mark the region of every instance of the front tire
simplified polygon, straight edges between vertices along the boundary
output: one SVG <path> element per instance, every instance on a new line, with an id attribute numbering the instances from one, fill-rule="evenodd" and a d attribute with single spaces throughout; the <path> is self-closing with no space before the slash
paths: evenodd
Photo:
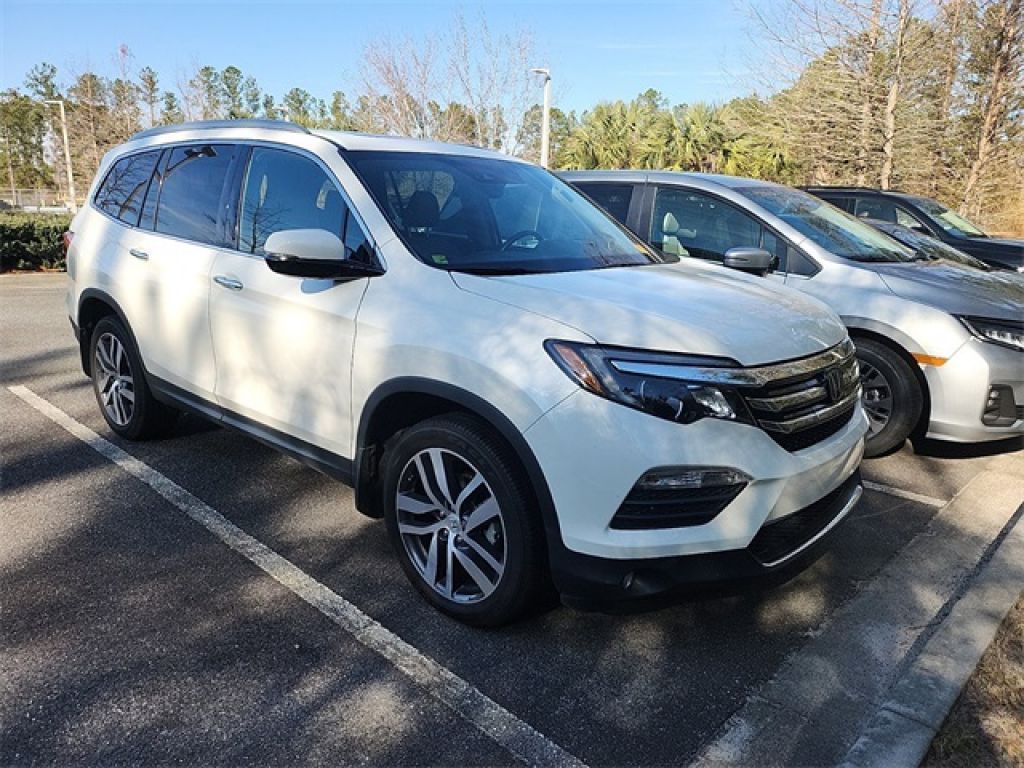
<path id="1" fill-rule="evenodd" d="M 870 458 L 882 455 L 901 445 L 917 426 L 922 414 L 924 397 L 920 384 L 909 363 L 891 347 L 870 339 L 856 339 L 855 343 L 863 390 L 862 403 L 869 420 L 869 432 L 865 442 L 865 456 Z"/>
<path id="2" fill-rule="evenodd" d="M 130 440 L 140 440 L 165 435 L 174 425 L 179 412 L 155 400 L 146 381 L 141 358 L 130 335 L 122 322 L 117 317 L 109 316 L 101 319 L 94 328 L 90 344 L 90 357 L 94 393 L 107 424 L 118 435 Z"/>
<path id="3" fill-rule="evenodd" d="M 431 418 L 402 432 L 389 444 L 384 460 L 385 519 L 391 543 L 409 580 L 432 605 L 460 621 L 477 626 L 498 626 L 512 621 L 523 614 L 535 598 L 543 581 L 545 551 L 540 524 L 523 473 L 508 447 L 481 420 L 463 413 Z"/>

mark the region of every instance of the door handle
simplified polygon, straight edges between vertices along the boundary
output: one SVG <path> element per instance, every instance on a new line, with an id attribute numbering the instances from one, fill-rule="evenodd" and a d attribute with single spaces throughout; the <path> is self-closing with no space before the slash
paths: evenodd
<path id="1" fill-rule="evenodd" d="M 243 289 L 243 283 L 236 279 L 221 275 L 218 275 L 213 278 L 215 283 L 233 291 L 239 291 Z"/>
<path id="2" fill-rule="evenodd" d="M 134 257 L 141 260 L 145 261 L 149 259 L 149 256 L 147 252 L 137 249 L 129 249 L 129 253 Z"/>

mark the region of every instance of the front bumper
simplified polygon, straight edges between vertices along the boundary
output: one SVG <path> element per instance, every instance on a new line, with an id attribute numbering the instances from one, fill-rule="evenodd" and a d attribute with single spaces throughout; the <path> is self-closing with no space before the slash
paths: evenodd
<path id="1" fill-rule="evenodd" d="M 747 548 L 707 554 L 649 559 L 613 560 L 565 552 L 557 563 L 559 588 L 563 603 L 582 609 L 608 609 L 650 601 L 701 588 L 762 587 L 786 580 L 807 566 L 822 553 L 828 536 L 855 507 L 863 492 L 858 470 L 823 499 L 781 520 L 767 523 Z"/>
<path id="2" fill-rule="evenodd" d="M 1024 434 L 1024 418 L 1018 418 L 1016 422 L 1003 426 L 988 426 L 981 421 L 991 386 L 1004 385 L 1012 391 L 1016 405 L 1024 407 L 1024 353 L 971 337 L 955 354 L 941 366 L 923 366 L 931 402 L 931 413 L 926 437 L 958 442 L 980 442 L 1004 439 Z"/>
<path id="3" fill-rule="evenodd" d="M 832 436 L 807 449 L 790 453 L 758 427 L 706 418 L 687 426 L 668 422 L 581 391 L 571 395 L 525 431 L 525 437 L 544 472 L 557 515 L 560 540 L 551 543 L 551 570 L 561 592 L 577 591 L 579 576 L 594 570 L 591 560 L 611 561 L 601 567 L 623 576 L 633 569 L 630 561 L 670 561 L 726 553 L 725 560 L 745 560 L 745 552 L 765 525 L 812 506 L 844 484 L 856 472 L 862 457 L 867 420 L 858 406 L 851 420 Z M 710 523 L 682 527 L 636 530 L 613 528 L 610 522 L 640 476 L 654 467 L 724 467 L 740 470 L 752 480 Z M 688 571 L 670 563 L 667 569 L 681 573 Z M 752 572 L 764 572 L 763 564 Z M 608 584 L 603 576 L 597 583 Z"/>

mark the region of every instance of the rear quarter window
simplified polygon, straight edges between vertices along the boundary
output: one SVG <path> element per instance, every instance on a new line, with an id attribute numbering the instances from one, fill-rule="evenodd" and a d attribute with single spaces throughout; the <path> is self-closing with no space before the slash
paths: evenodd
<path id="1" fill-rule="evenodd" d="M 160 154 L 159 150 L 125 156 L 115 162 L 97 191 L 94 200 L 96 206 L 110 215 L 131 226 L 137 226 L 144 199 Z"/>

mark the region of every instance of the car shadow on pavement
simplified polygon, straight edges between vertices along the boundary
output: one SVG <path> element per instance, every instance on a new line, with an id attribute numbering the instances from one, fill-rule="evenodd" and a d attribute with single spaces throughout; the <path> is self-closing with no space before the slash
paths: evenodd
<path id="1" fill-rule="evenodd" d="M 368 762 L 374 764 L 441 764 L 499 762 L 508 756 L 484 751 L 494 745 L 437 739 L 436 707 L 409 700 L 408 684 L 389 665 L 250 565 L 151 491 L 83 447 L 54 456 L 37 481 L 29 470 L 48 457 L 21 445 L 4 478 L 5 490 L 27 494 L 42 484 L 75 484 L 74 510 L 54 508 L 45 514 L 87 516 L 87 520 L 0 569 L 1 651 L 5 659 L 7 692 L 0 703 L 0 763 L 41 762 Z M 871 492 L 835 535 L 828 551 L 807 570 L 768 592 L 689 595 L 654 612 L 615 616 L 550 607 L 497 632 L 471 629 L 436 613 L 406 582 L 380 523 L 358 515 L 345 488 L 247 438 L 186 417 L 170 440 L 126 447 L 423 652 L 461 676 L 574 754 L 597 763 L 677 763 L 694 754 L 764 681 L 934 519 L 935 509 Z M 823 670 L 820 712 L 847 705 L 863 681 L 842 670 Z M 814 756 L 817 744 L 802 741 L 782 763 Z M 930 584 L 906 584 L 906 600 L 915 602 Z M 928 535 L 955 536 L 963 533 L 937 526 Z M 936 461 L 924 471 L 942 474 Z"/>
<path id="2" fill-rule="evenodd" d="M 977 443 L 956 443 L 919 438 L 914 440 L 913 446 L 916 455 L 932 458 L 954 459 L 986 457 L 1012 453 L 1024 450 L 1024 437 L 1018 436 L 996 441 Z"/>

